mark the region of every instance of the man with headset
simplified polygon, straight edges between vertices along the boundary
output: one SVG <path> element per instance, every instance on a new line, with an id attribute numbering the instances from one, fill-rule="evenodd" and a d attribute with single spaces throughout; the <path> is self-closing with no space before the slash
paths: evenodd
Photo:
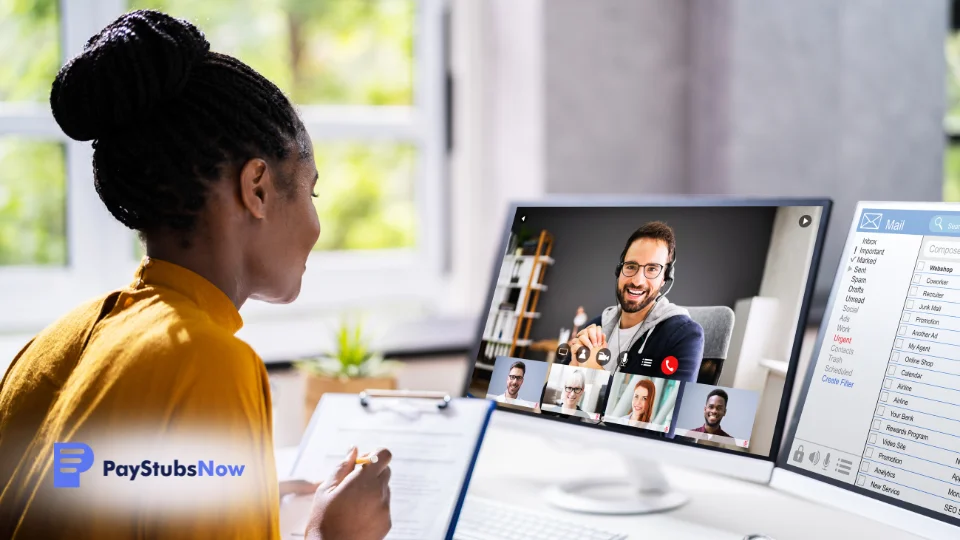
<path id="1" fill-rule="evenodd" d="M 687 310 L 670 303 L 665 296 L 674 283 L 676 244 L 673 230 L 663 222 L 649 222 L 637 229 L 627 241 L 615 271 L 618 305 L 606 308 L 601 315 L 593 319 L 568 342 L 570 354 L 556 360 L 560 363 L 690 382 L 696 382 L 703 354 L 704 336 L 702 327 L 690 318 Z"/>

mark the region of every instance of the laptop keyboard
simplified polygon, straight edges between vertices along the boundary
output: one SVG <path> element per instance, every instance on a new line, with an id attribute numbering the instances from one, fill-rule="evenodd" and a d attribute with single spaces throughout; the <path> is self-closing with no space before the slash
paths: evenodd
<path id="1" fill-rule="evenodd" d="M 487 499 L 472 497 L 468 497 L 461 512 L 453 540 L 626 540 L 628 536 L 600 530 L 531 511 L 519 509 Z"/>

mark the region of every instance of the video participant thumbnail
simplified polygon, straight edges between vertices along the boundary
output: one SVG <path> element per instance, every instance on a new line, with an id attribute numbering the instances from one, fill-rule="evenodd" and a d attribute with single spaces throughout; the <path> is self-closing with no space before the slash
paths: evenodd
<path id="1" fill-rule="evenodd" d="M 689 383 L 684 385 L 675 434 L 697 440 L 698 443 L 711 442 L 721 445 L 748 448 L 758 405 L 759 397 L 758 392 L 747 390 Z"/>
<path id="2" fill-rule="evenodd" d="M 595 420 L 600 420 L 601 399 L 609 382 L 610 375 L 603 371 L 553 364 L 550 368 L 546 386 L 544 390 L 541 407 L 541 411 Z"/>
<path id="3" fill-rule="evenodd" d="M 665 433 L 669 432 L 674 415 L 676 402 L 679 394 L 680 381 L 621 373 L 617 373 L 614 377 L 603 420 L 604 424 L 617 424 Z"/>
<path id="4" fill-rule="evenodd" d="M 548 363 L 532 360 L 524 360 L 508 357 L 497 358 L 486 397 L 503 404 L 531 409 L 535 408 L 539 405 L 544 383 L 547 377 Z"/>

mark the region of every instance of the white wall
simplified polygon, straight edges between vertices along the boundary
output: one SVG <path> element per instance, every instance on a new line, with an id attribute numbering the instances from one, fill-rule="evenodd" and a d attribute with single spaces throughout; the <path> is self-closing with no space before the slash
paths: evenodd
<path id="1" fill-rule="evenodd" d="M 467 120 L 477 124 L 458 140 L 457 152 L 475 152 L 474 167 L 460 169 L 453 183 L 477 195 L 463 199 L 453 215 L 470 223 L 473 232 L 455 258 L 472 273 L 467 286 L 482 291 L 490 271 L 493 239 L 502 232 L 505 201 L 544 193 L 719 194 L 781 196 L 828 196 L 836 201 L 818 284 L 818 303 L 824 303 L 839 256 L 843 234 L 858 199 L 940 200 L 942 196 L 944 77 L 943 47 L 947 26 L 947 1 L 904 2 L 893 0 L 590 0 L 457 0 L 455 10 L 471 10 L 478 35 L 471 37 L 480 74 L 458 83 L 457 106 L 471 111 L 457 116 L 460 131 Z M 480 310 L 482 299 L 464 301 L 465 309 Z"/>
<path id="2" fill-rule="evenodd" d="M 690 31 L 687 2 L 672 0 L 614 1 L 548 0 L 544 5 L 543 44 L 544 77 L 545 171 L 548 191 L 554 193 L 599 193 L 620 192 L 666 194 L 686 192 L 688 149 L 687 134 Z"/>
<path id="3" fill-rule="evenodd" d="M 453 283 L 449 296 L 451 311 L 476 314 L 480 312 L 505 226 L 509 201 L 538 199 L 544 192 L 543 152 L 544 132 L 542 83 L 543 63 L 542 21 L 543 11 L 542 0 L 511 1 L 507 0 L 459 0 L 453 3 L 453 32 L 452 71 L 455 78 L 454 151 L 451 157 L 452 183 L 451 224 L 453 233 L 451 260 Z"/>
<path id="4" fill-rule="evenodd" d="M 691 91 L 695 114 L 691 117 L 693 174 L 690 179 L 692 192 L 774 196 L 829 196 L 836 202 L 818 281 L 815 318 L 819 318 L 836 270 L 845 234 L 858 200 L 942 200 L 943 127 L 945 75 L 944 45 L 948 18 L 947 1 L 904 2 L 896 0 L 687 0 L 696 22 Z"/>

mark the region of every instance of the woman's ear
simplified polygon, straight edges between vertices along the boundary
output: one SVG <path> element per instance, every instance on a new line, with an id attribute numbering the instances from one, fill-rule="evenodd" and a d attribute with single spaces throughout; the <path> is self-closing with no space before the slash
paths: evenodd
<path id="1" fill-rule="evenodd" d="M 257 219 L 263 219 L 266 214 L 266 205 L 268 194 L 272 189 L 273 180 L 270 168 L 265 160 L 258 158 L 248 160 L 241 168 L 239 176 L 240 198 L 245 208 Z"/>

